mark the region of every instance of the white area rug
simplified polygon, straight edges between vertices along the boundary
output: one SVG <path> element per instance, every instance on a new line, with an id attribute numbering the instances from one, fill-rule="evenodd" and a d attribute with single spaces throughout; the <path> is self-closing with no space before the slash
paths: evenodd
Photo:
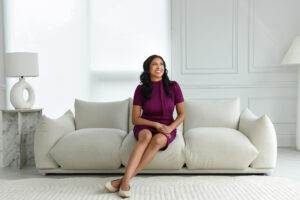
<path id="1" fill-rule="evenodd" d="M 198 199 L 203 200 L 277 200 L 295 200 L 300 199 L 300 181 L 284 178 L 269 176 L 202 176 L 156 176 L 143 177 L 137 176 L 130 180 L 131 190 L 131 197 L 128 199 L 145 200 L 151 200 L 168 199 L 173 200 L 178 199 L 182 200 L 189 199 L 194 200 Z M 88 200 L 92 199 L 94 200 L 103 199 L 107 200 L 112 199 L 121 199 L 117 193 L 108 193 L 104 188 L 104 183 L 109 180 L 115 179 L 116 177 L 110 178 L 84 177 L 62 178 L 58 179 L 54 178 L 35 178 L 15 180 L 0 180 L 0 200 L 26 199 L 31 200 L 42 199 L 40 200 L 61 199 L 66 200 L 70 199 L 75 200 L 81 199 Z"/>

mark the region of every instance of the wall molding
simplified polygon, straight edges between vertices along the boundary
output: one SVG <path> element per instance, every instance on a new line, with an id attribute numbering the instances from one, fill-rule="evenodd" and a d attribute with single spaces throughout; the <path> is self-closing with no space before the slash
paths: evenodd
<path id="1" fill-rule="evenodd" d="M 5 84 L 0 84 L 0 89 L 1 91 L 5 91 L 6 89 L 6 88 Z"/>
<path id="2" fill-rule="evenodd" d="M 282 135 L 295 135 L 296 133 L 296 123 L 273 123 L 276 130 L 276 133 L 277 131 L 279 136 L 279 134 Z"/>
<path id="3" fill-rule="evenodd" d="M 297 100 L 297 96 L 248 96 L 248 107 L 250 110 L 254 110 L 252 106 L 251 105 L 251 101 L 256 100 L 268 100 L 272 101 L 273 99 L 282 100 L 291 100 L 296 102 Z M 273 118 L 272 123 L 279 125 L 280 124 L 294 124 L 296 123 L 296 119 L 295 121 L 275 121 L 275 118 L 274 120 Z"/>
<path id="4" fill-rule="evenodd" d="M 255 19 L 255 7 L 254 9 L 255 0 L 248 0 L 248 31 L 248 73 L 259 73 L 272 72 L 276 73 L 281 72 L 286 70 L 285 68 L 280 66 L 281 65 L 275 66 L 255 66 L 254 63 L 254 48 L 255 38 L 254 33 Z"/>
<path id="5" fill-rule="evenodd" d="M 277 81 L 275 82 L 257 82 L 253 83 L 237 84 L 193 84 L 180 84 L 180 87 L 184 89 L 225 89 L 244 88 L 296 88 L 298 87 L 297 83 L 298 85 L 297 81 Z"/>
<path id="6" fill-rule="evenodd" d="M 223 67 L 212 67 L 214 68 L 207 66 L 188 66 L 187 61 L 187 3 L 188 1 L 181 0 L 180 19 L 180 31 L 181 35 L 180 39 L 180 43 L 181 51 L 180 49 L 181 57 L 181 73 L 184 74 L 201 74 L 205 73 L 214 74 L 234 74 L 238 73 L 238 0 L 232 0 L 232 6 L 233 10 L 232 17 L 232 66 L 229 66 L 225 68 Z"/>

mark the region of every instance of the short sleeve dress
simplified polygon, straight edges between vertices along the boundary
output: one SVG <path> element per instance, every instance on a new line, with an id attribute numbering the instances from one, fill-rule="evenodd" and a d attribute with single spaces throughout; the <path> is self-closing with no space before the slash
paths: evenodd
<path id="1" fill-rule="evenodd" d="M 140 105 L 142 108 L 142 113 L 141 117 L 149 120 L 158 122 L 166 125 L 170 125 L 174 121 L 173 114 L 174 108 L 176 104 L 184 101 L 183 95 L 181 89 L 179 85 L 176 81 L 171 81 L 170 91 L 172 95 L 172 98 L 168 97 L 165 93 L 163 85 L 162 79 L 158 81 L 151 81 L 153 87 L 151 99 L 147 100 L 143 98 L 142 93 L 142 85 L 138 85 L 135 91 L 133 101 L 133 105 Z M 133 131 L 136 140 L 138 140 L 138 136 L 139 132 L 143 129 L 148 129 L 154 134 L 160 132 L 156 128 L 144 125 L 135 125 Z M 175 139 L 177 130 L 175 129 L 170 133 L 171 137 L 170 138 L 166 136 L 167 138 L 167 145 L 163 148 L 159 150 L 161 151 L 166 150 L 169 144 Z"/>

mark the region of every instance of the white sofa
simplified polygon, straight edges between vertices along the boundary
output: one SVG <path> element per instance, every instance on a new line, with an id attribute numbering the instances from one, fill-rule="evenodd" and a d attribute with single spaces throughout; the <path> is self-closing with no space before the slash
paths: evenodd
<path id="1" fill-rule="evenodd" d="M 193 174 L 197 173 L 230 174 L 271 174 L 276 165 L 277 151 L 277 141 L 274 127 L 267 114 L 257 118 L 247 107 L 240 114 L 240 98 L 236 98 L 216 100 L 193 100 L 185 99 L 184 103 L 186 115 L 184 121 L 177 128 L 177 136 L 165 151 L 158 151 L 154 158 L 140 173 L 184 173 Z M 58 119 L 52 119 L 43 115 L 36 130 L 34 138 L 34 151 L 36 167 L 41 174 L 56 173 L 124 173 L 129 157 L 137 142 L 133 135 L 132 112 L 132 97 L 121 101 L 107 102 L 91 102 L 75 99 L 75 117 L 70 109 Z M 173 116 L 176 120 L 177 113 L 175 107 Z"/>

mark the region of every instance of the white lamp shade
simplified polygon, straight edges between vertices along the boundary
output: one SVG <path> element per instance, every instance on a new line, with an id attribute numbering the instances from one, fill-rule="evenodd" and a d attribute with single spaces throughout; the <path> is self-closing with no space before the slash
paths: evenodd
<path id="1" fill-rule="evenodd" d="M 11 77 L 22 77 L 20 76 L 29 77 L 39 76 L 38 61 L 38 57 L 37 53 L 29 52 L 15 52 L 11 53 L 6 53 L 5 56 L 5 70 L 6 76 Z"/>
<path id="2" fill-rule="evenodd" d="M 295 65 L 300 64 L 300 36 L 299 36 L 295 38 L 292 44 L 285 55 L 281 63 L 281 65 Z"/>

